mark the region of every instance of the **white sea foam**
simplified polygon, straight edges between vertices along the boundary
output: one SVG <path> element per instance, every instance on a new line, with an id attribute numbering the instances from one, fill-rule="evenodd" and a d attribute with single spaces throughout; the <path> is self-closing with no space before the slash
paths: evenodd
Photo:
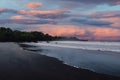
<path id="1" fill-rule="evenodd" d="M 88 50 L 92 50 L 107 51 L 120 52 L 120 42 L 91 42 L 77 41 L 53 41 L 49 43 L 44 42 L 38 43 L 33 43 L 33 45 L 39 46 L 43 45 L 44 46 L 50 46 L 55 47 L 68 48 L 81 49 Z"/>

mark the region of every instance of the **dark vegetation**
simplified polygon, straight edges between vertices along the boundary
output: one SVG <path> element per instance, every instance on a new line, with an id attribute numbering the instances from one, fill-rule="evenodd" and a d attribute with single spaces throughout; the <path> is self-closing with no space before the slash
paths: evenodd
<path id="1" fill-rule="evenodd" d="M 29 42 L 44 41 L 48 41 L 57 40 L 61 39 L 61 37 L 57 37 L 57 36 L 54 37 L 48 34 L 45 34 L 41 32 L 35 32 L 37 31 L 31 32 L 24 32 L 16 30 L 12 30 L 9 28 L 0 27 L 0 42 Z"/>

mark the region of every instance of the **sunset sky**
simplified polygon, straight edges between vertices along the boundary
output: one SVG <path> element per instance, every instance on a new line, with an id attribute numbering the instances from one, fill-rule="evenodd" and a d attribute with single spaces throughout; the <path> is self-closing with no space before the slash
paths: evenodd
<path id="1" fill-rule="evenodd" d="M 0 26 L 8 27 L 14 29 L 14 30 L 29 31 L 39 31 L 50 34 L 54 36 L 75 36 L 81 39 L 98 40 L 120 40 L 120 0 L 0 0 Z"/>

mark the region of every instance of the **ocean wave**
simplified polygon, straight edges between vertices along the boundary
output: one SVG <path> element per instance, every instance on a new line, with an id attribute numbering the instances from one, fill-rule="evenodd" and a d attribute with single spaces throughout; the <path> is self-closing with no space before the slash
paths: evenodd
<path id="1" fill-rule="evenodd" d="M 57 47 L 66 48 L 81 49 L 86 50 L 90 50 L 105 51 L 120 52 L 120 42 L 90 42 L 76 41 L 53 41 L 49 43 L 45 42 L 35 43 L 27 43 L 29 44 L 37 46 L 42 46 L 40 45 L 45 46 Z"/>

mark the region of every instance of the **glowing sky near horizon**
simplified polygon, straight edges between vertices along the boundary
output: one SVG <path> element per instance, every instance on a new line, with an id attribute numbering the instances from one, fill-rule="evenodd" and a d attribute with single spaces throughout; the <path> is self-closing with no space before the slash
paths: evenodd
<path id="1" fill-rule="evenodd" d="M 77 37 L 81 39 L 98 40 L 120 40 L 120 1 L 118 0 L 1 0 L 0 3 L 0 26 L 8 27 L 14 29 L 14 30 L 29 31 L 39 31 L 50 34 L 54 36 L 73 36 Z"/>

